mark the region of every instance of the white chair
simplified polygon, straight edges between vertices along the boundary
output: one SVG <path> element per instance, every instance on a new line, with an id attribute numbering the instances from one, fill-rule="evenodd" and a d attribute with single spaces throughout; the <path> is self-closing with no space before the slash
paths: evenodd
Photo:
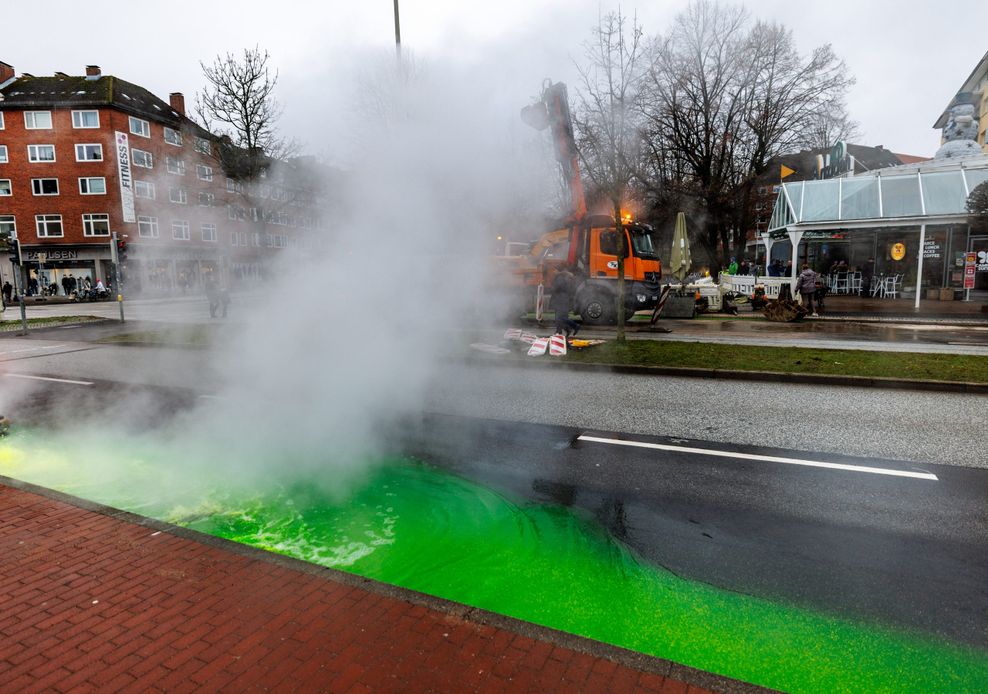
<path id="1" fill-rule="evenodd" d="M 853 272 L 848 274 L 848 290 L 851 295 L 859 295 L 862 290 L 862 276 L 861 272 Z"/>
<path id="2" fill-rule="evenodd" d="M 883 274 L 878 276 L 872 276 L 869 291 L 869 295 L 874 298 L 875 297 L 882 298 L 884 295 L 884 284 L 885 278 Z"/>
<path id="3" fill-rule="evenodd" d="M 844 272 L 840 272 L 836 274 L 836 280 L 834 289 L 834 293 L 839 294 L 844 294 L 848 293 L 848 273 Z"/>
<path id="4" fill-rule="evenodd" d="M 899 288 L 902 278 L 901 273 L 896 275 L 885 278 L 885 286 L 883 292 L 883 298 L 897 298 Z"/>

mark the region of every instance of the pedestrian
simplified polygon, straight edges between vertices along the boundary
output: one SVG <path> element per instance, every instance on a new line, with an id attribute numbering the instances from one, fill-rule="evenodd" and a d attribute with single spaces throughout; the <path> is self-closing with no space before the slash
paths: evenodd
<path id="1" fill-rule="evenodd" d="M 2 294 L 4 305 L 12 303 L 12 295 L 13 287 L 9 281 L 5 281 L 2 287 Z"/>
<path id="2" fill-rule="evenodd" d="M 732 275 L 737 275 L 739 267 L 736 258 L 732 256 L 730 260 L 730 263 L 727 269 L 727 274 Z"/>
<path id="3" fill-rule="evenodd" d="M 796 290 L 801 296 L 803 305 L 809 312 L 811 316 L 815 317 L 819 315 L 814 308 L 814 296 L 817 290 L 817 283 L 818 275 L 810 268 L 808 264 L 803 264 L 801 272 L 796 281 Z"/>
<path id="4" fill-rule="evenodd" d="M 68 275 L 64 275 L 61 280 L 61 284 L 64 293 L 67 297 L 70 293 L 71 281 Z"/>
<path id="5" fill-rule="evenodd" d="M 580 327 L 578 323 L 569 318 L 569 313 L 573 303 L 576 279 L 570 271 L 563 269 L 558 272 L 553 280 L 550 290 L 549 310 L 554 311 L 555 321 L 555 334 L 564 334 L 569 337 L 578 333 Z"/>
<path id="6" fill-rule="evenodd" d="M 204 283 L 206 296 L 208 303 L 210 317 L 215 318 L 221 302 L 219 292 L 215 282 L 212 278 L 207 278 Z"/>
<path id="7" fill-rule="evenodd" d="M 770 262 L 767 272 L 769 276 L 774 277 L 778 277 L 782 276 L 783 267 L 780 259 L 776 258 Z"/>
<path id="8" fill-rule="evenodd" d="M 741 262 L 740 260 L 738 271 L 740 275 L 745 276 L 750 275 L 750 266 L 748 261 L 746 258 L 742 258 Z"/>
<path id="9" fill-rule="evenodd" d="M 870 296 L 872 278 L 874 274 L 875 262 L 874 258 L 870 257 L 864 265 L 862 271 L 860 296 L 865 297 Z"/>

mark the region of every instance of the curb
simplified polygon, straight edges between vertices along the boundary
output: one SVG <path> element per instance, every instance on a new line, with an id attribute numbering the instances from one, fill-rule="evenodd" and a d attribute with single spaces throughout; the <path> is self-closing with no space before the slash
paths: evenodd
<path id="1" fill-rule="evenodd" d="M 988 383 L 904 379 L 881 377 L 847 376 L 761 371 L 745 371 L 710 369 L 690 367 L 649 366 L 536 360 L 507 360 L 499 361 L 472 356 L 462 357 L 467 365 L 509 365 L 522 368 L 551 369 L 562 369 L 600 373 L 612 373 L 657 376 L 669 376 L 762 382 L 769 382 L 856 387 L 865 387 L 895 390 L 908 390 L 988 395 Z"/>

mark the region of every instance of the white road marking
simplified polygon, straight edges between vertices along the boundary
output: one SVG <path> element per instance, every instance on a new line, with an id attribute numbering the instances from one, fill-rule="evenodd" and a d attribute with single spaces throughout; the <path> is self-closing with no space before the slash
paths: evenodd
<path id="1" fill-rule="evenodd" d="M 579 435 L 578 440 L 591 442 L 659 450 L 680 453 L 688 453 L 726 458 L 731 458 L 832 469 L 938 481 L 938 477 L 934 474 L 892 469 L 869 467 L 782 457 L 733 452 L 635 441 L 604 438 L 584 435 Z"/>
<path id="2" fill-rule="evenodd" d="M 5 376 L 12 378 L 16 378 L 54 382 L 90 386 L 94 384 L 94 382 L 82 381 L 29 375 L 22 374 L 6 373 Z"/>
<path id="3" fill-rule="evenodd" d="M 48 350 L 57 349 L 69 346 L 68 344 L 60 344 L 56 345 L 42 346 L 15 350 L 9 350 L 0 352 L 0 354 L 12 354 L 42 350 Z"/>

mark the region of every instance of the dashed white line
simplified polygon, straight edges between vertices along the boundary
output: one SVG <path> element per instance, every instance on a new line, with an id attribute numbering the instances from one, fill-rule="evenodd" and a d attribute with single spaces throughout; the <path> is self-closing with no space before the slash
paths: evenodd
<path id="1" fill-rule="evenodd" d="M 716 457 L 741 459 L 839 470 L 938 481 L 938 477 L 934 474 L 901 470 L 842 464 L 784 457 L 760 455 L 700 448 L 605 438 L 585 435 L 579 435 L 578 440 L 598 443 L 659 450 L 680 453 L 686 453 Z"/>
<path id="2" fill-rule="evenodd" d="M 17 378 L 42 381 L 91 386 L 94 382 L 65 379 L 28 375 L 22 374 L 6 373 L 5 376 L 12 378 Z"/>

